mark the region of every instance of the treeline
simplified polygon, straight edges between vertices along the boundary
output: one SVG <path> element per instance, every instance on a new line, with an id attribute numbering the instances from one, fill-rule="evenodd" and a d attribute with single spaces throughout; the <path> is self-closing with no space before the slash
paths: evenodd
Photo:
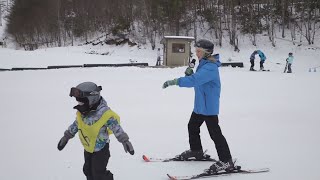
<path id="1" fill-rule="evenodd" d="M 310 45 L 314 43 L 316 35 L 316 31 L 320 29 L 320 0 L 13 0 L 13 2 L 10 13 L 7 18 L 7 33 L 11 35 L 20 46 L 24 46 L 27 49 L 34 49 L 44 45 L 49 46 L 58 46 L 73 45 L 75 39 L 87 42 L 92 38 L 102 34 L 106 36 L 124 36 L 129 37 L 139 43 L 145 43 L 148 39 L 155 48 L 155 41 L 164 35 L 180 35 L 193 36 L 202 35 L 208 32 L 212 32 L 212 39 L 215 39 L 216 43 L 222 46 L 222 38 L 228 38 L 231 45 L 238 51 L 238 38 L 240 34 L 248 35 L 255 46 L 257 34 L 266 33 L 274 47 L 275 43 L 276 31 L 278 36 L 285 37 L 287 32 L 291 32 L 289 37 L 293 40 L 307 41 Z M 200 29 L 205 29 L 205 32 L 196 32 Z"/>

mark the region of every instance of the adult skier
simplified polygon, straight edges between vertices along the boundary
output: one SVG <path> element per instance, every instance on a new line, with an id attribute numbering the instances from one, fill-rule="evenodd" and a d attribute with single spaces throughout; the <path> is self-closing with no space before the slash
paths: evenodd
<path id="1" fill-rule="evenodd" d="M 84 82 L 70 89 L 70 96 L 76 98 L 78 105 L 74 107 L 77 111 L 75 120 L 64 133 L 64 135 L 58 143 L 58 148 L 60 151 L 65 147 L 69 140 L 74 137 L 78 131 L 79 137 L 84 148 L 84 156 L 85 162 L 83 167 L 83 171 L 88 180 L 113 180 L 113 174 L 106 169 L 110 156 L 109 145 L 110 140 L 109 135 L 113 133 L 119 142 L 123 144 L 124 150 L 132 155 L 134 154 L 134 150 L 128 136 L 119 124 L 120 118 L 115 112 L 111 110 L 106 101 L 100 94 L 102 87 L 92 82 Z"/>
<path id="2" fill-rule="evenodd" d="M 195 52 L 199 60 L 199 64 L 195 73 L 191 72 L 185 73 L 187 76 L 166 81 L 163 85 L 163 89 L 173 85 L 177 85 L 180 87 L 193 87 L 195 92 L 194 108 L 189 121 L 188 126 L 189 139 L 190 149 L 185 151 L 176 157 L 182 160 L 191 158 L 202 159 L 204 155 L 200 137 L 200 127 L 205 121 L 211 138 L 213 140 L 220 160 L 211 165 L 207 171 L 212 173 L 224 170 L 231 171 L 234 169 L 234 165 L 228 144 L 220 129 L 218 116 L 219 112 L 219 103 L 221 87 L 220 81 L 219 70 L 220 63 L 219 58 L 219 54 L 212 55 L 214 47 L 214 44 L 208 40 L 201 39 L 195 43 Z"/>

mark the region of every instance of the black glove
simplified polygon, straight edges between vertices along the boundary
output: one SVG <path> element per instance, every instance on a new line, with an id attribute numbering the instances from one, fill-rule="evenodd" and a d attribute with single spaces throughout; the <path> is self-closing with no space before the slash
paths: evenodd
<path id="1" fill-rule="evenodd" d="M 130 141 L 128 140 L 122 143 L 125 151 L 127 153 L 128 152 L 132 155 L 134 155 L 134 150 L 132 145 Z"/>
<path id="2" fill-rule="evenodd" d="M 134 155 L 134 150 L 132 145 L 130 141 L 129 142 L 129 138 L 128 135 L 125 133 L 123 133 L 117 137 L 118 141 L 122 143 L 125 151 L 126 153 L 128 152 L 132 155 Z"/>
<path id="3" fill-rule="evenodd" d="M 68 131 L 70 130 L 66 130 L 64 133 L 64 135 L 60 140 L 57 147 L 60 152 L 64 147 L 65 147 L 69 140 L 70 139 L 74 137 L 74 135 L 73 135 Z"/>

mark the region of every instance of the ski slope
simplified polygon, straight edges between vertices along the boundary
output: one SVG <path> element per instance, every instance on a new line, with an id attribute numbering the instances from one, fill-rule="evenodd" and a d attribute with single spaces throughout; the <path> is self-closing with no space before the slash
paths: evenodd
<path id="1" fill-rule="evenodd" d="M 62 152 L 57 150 L 57 144 L 63 133 L 75 118 L 75 99 L 68 96 L 70 88 L 84 81 L 92 81 L 103 87 L 102 93 L 111 108 L 120 115 L 123 128 L 129 135 L 136 152 L 134 156 L 125 153 L 121 144 L 112 136 L 110 146 L 111 156 L 108 166 L 117 180 L 137 179 L 142 180 L 165 180 L 167 173 L 174 175 L 188 175 L 201 172 L 212 164 L 208 162 L 189 162 L 147 163 L 142 160 L 142 154 L 154 157 L 171 157 L 189 148 L 188 139 L 187 124 L 193 108 L 194 93 L 192 89 L 175 87 L 161 88 L 164 81 L 182 76 L 186 67 L 172 68 L 145 68 L 131 67 L 109 68 L 80 68 L 42 71 L 0 71 L 1 125 L 0 180 L 47 180 L 86 179 L 82 172 L 83 158 L 83 148 L 77 136 L 71 140 Z M 267 61 L 265 67 L 272 72 L 249 72 L 248 59 L 254 48 L 248 47 L 236 54 L 227 48 L 215 50 L 221 53 L 222 61 L 232 60 L 245 62 L 245 68 L 234 68 L 226 67 L 220 68 L 222 87 L 220 103 L 220 125 L 230 147 L 233 158 L 237 158 L 237 164 L 249 169 L 269 167 L 272 171 L 262 174 L 242 175 L 238 174 L 211 179 L 263 180 L 278 179 L 299 180 L 303 179 L 316 180 L 320 178 L 319 167 L 320 153 L 320 111 L 320 72 L 308 72 L 309 68 L 320 64 L 319 58 L 320 50 L 301 47 L 284 46 L 277 48 L 265 48 Z M 83 53 L 94 47 L 67 47 L 46 49 L 29 52 L 0 48 L 0 68 L 25 67 L 37 67 L 62 64 L 105 63 L 128 63 L 128 58 L 136 58 L 138 62 L 156 63 L 156 51 L 123 47 L 109 56 L 90 55 Z M 203 148 L 208 149 L 208 153 L 217 158 L 215 148 L 204 124 L 201 130 Z M 292 74 L 283 74 L 284 61 L 289 51 L 293 51 L 295 56 Z"/>

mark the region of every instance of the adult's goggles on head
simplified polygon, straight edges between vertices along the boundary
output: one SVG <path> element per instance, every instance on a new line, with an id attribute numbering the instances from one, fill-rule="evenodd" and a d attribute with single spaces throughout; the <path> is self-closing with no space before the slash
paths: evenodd
<path id="1" fill-rule="evenodd" d="M 90 96 L 99 95 L 99 93 L 102 89 L 101 85 L 100 87 L 99 85 L 96 90 L 88 92 L 89 91 L 81 91 L 80 89 L 73 87 L 71 88 L 69 96 L 72 97 L 81 98 Z"/>

